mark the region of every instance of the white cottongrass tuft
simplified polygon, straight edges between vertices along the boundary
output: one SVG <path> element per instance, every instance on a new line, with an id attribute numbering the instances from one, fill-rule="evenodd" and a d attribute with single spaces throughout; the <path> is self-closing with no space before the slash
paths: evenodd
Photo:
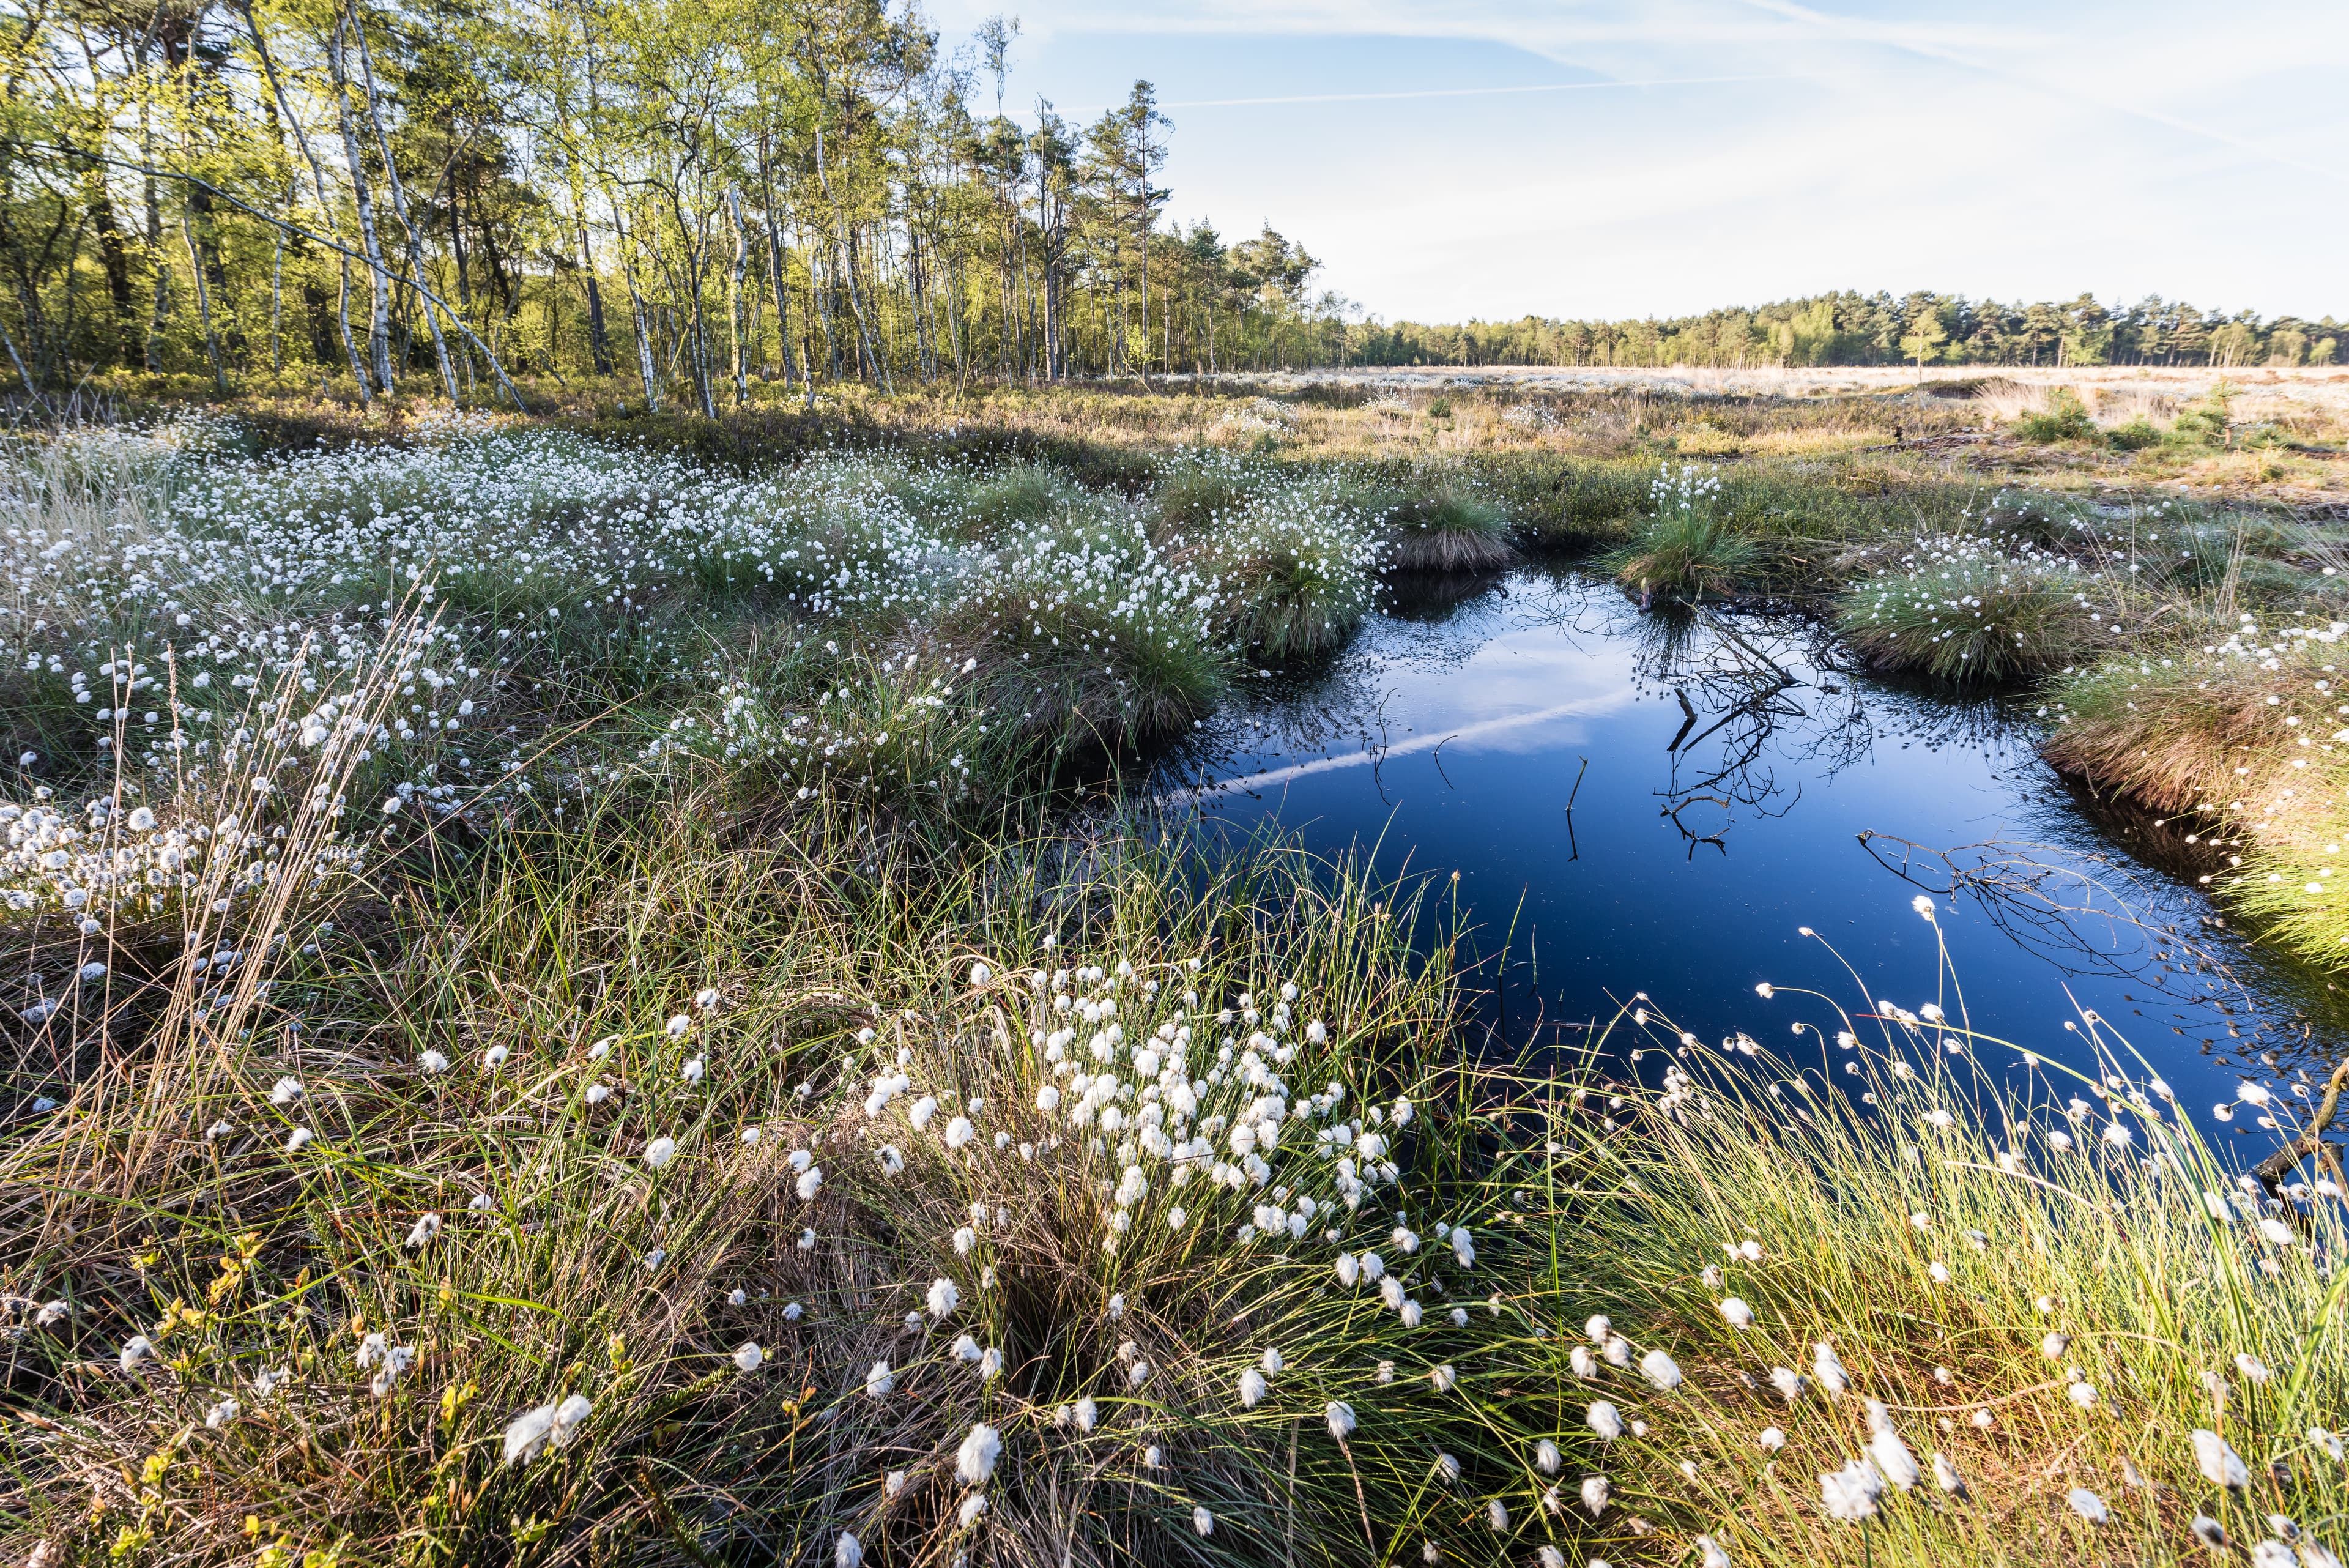
<path id="1" fill-rule="evenodd" d="M 1591 1430 L 1605 1441 L 1613 1441 L 1622 1435 L 1623 1424 L 1618 1408 L 1609 1401 L 1600 1400 L 1590 1403 L 1586 1412 L 1587 1421 Z"/>
<path id="2" fill-rule="evenodd" d="M 843 1532 L 837 1540 L 833 1555 L 834 1568 L 862 1568 L 864 1554 L 862 1544 L 853 1532 Z"/>
<path id="3" fill-rule="evenodd" d="M 1203 1505 L 1195 1505 L 1191 1513 L 1192 1525 L 1195 1532 L 1202 1537 L 1212 1536 L 1215 1527 L 1215 1520 L 1210 1511 Z"/>
<path id="4" fill-rule="evenodd" d="M 1757 1437 L 1758 1445 L 1767 1453 L 1775 1453 L 1783 1449 L 1787 1439 L 1782 1429 L 1774 1425 L 1764 1428 Z"/>
<path id="5" fill-rule="evenodd" d="M 427 1212 L 418 1219 L 409 1234 L 404 1244 L 408 1249 L 421 1249 L 429 1245 L 441 1230 L 441 1216 L 437 1212 Z"/>
<path id="6" fill-rule="evenodd" d="M 2228 1490 L 2240 1490 L 2249 1486 L 2250 1477 L 2247 1464 L 2217 1432 L 2198 1428 L 2189 1435 L 2199 1472 L 2213 1484 Z"/>
<path id="7" fill-rule="evenodd" d="M 1849 1461 L 1841 1471 L 1823 1473 L 1819 1478 L 1824 1510 L 1831 1519 L 1847 1522 L 1862 1522 L 1874 1514 L 1884 1486 L 1883 1479 L 1873 1465 L 1864 1459 Z"/>
<path id="8" fill-rule="evenodd" d="M 1751 1328 L 1754 1321 L 1754 1316 L 1749 1305 L 1741 1297 L 1732 1296 L 1720 1301 L 1719 1310 L 1724 1320 L 1733 1328 L 1741 1330 Z"/>
<path id="9" fill-rule="evenodd" d="M 552 1402 L 523 1411 L 509 1423 L 503 1436 L 503 1464 L 527 1463 L 551 1443 L 557 1448 L 565 1444 L 592 1413 L 592 1405 L 584 1396 L 574 1394 L 558 1402 Z"/>
<path id="10" fill-rule="evenodd" d="M 672 1137 L 663 1136 L 651 1140 L 645 1148 L 643 1156 L 646 1164 L 655 1169 L 662 1168 L 674 1158 L 678 1148 L 677 1141 Z"/>
<path id="11" fill-rule="evenodd" d="M 1244 1407 L 1253 1408 L 1262 1400 L 1268 1389 L 1267 1380 L 1256 1367 L 1251 1366 L 1241 1371 L 1237 1382 L 1238 1396 Z"/>
<path id="12" fill-rule="evenodd" d="M 941 1277 L 933 1280 L 927 1290 L 926 1303 L 929 1313 L 934 1319 L 943 1320 L 956 1310 L 960 1299 L 958 1289 L 952 1280 Z"/>
<path id="13" fill-rule="evenodd" d="M 2092 1525 L 2102 1526 L 2109 1521 L 2109 1510 L 2102 1498 L 2093 1491 L 2084 1488 L 2074 1488 L 2066 1495 L 2066 1501 L 2075 1512 Z"/>
<path id="14" fill-rule="evenodd" d="M 1682 1383 L 1682 1373 L 1673 1359 L 1661 1349 L 1649 1351 L 1641 1359 L 1640 1365 L 1642 1373 L 1651 1386 L 1661 1392 L 1671 1392 Z"/>
<path id="15" fill-rule="evenodd" d="M 746 1342 L 733 1353 L 731 1359 L 739 1370 L 746 1374 L 757 1371 L 765 1358 L 765 1353 L 756 1342 Z"/>
<path id="16" fill-rule="evenodd" d="M 1543 1472 L 1553 1476 L 1558 1474 L 1562 1467 L 1562 1455 L 1557 1442 L 1546 1437 L 1538 1442 L 1536 1449 L 1536 1460 L 1538 1467 Z"/>
<path id="17" fill-rule="evenodd" d="M 1609 1505 L 1611 1494 L 1611 1483 L 1609 1477 L 1602 1473 L 1594 1473 L 1584 1478 L 1580 1485 L 1579 1493 L 1583 1505 L 1594 1520 L 1600 1519 Z"/>
<path id="18" fill-rule="evenodd" d="M 1847 1381 L 1844 1367 L 1833 1347 L 1824 1341 L 1815 1345 L 1814 1377 L 1831 1397 L 1840 1397 L 1847 1389 Z"/>
<path id="19" fill-rule="evenodd" d="M 878 1399 L 885 1397 L 894 1391 L 895 1384 L 895 1375 L 887 1359 L 881 1359 L 874 1363 L 865 1378 L 864 1392 L 868 1397 Z"/>
<path id="20" fill-rule="evenodd" d="M 1325 1420 L 1332 1438 L 1342 1443 L 1357 1429 L 1357 1417 L 1353 1408 L 1348 1402 L 1334 1400 L 1328 1403 L 1325 1408 Z"/>
<path id="21" fill-rule="evenodd" d="M 1921 1478 L 1921 1471 L 1912 1453 L 1892 1426 L 1881 1405 L 1871 1400 L 1869 1407 L 1870 1421 L 1876 1429 L 1868 1444 L 1868 1452 L 1879 1472 L 1893 1485 L 1905 1492 L 1916 1486 Z"/>
<path id="22" fill-rule="evenodd" d="M 1001 1434 L 994 1428 L 982 1422 L 972 1426 L 957 1451 L 956 1470 L 957 1478 L 969 1486 L 983 1487 L 991 1480 L 1002 1448 Z"/>

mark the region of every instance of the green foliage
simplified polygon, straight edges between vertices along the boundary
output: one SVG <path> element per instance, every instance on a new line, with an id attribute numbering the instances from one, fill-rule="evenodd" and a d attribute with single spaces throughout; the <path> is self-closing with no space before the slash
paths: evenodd
<path id="1" fill-rule="evenodd" d="M 2231 420 L 2230 405 L 2236 390 L 2222 380 L 2204 400 L 2181 410 L 2172 424 L 2171 438 L 2182 443 L 2217 447 L 2225 445 Z"/>
<path id="2" fill-rule="evenodd" d="M 2153 296 L 2128 306 L 2106 306 L 2086 294 L 2068 301 L 2008 302 L 1919 291 L 1904 296 L 1846 291 L 1673 317 L 1613 320 L 1537 317 L 1449 323 L 1366 323 L 1346 330 L 1343 363 L 1398 366 L 1597 366 L 1619 367 L 1885 366 L 1941 362 L 1984 366 L 2209 365 L 2296 363 L 2306 344 L 2313 364 L 2336 324 L 2284 315 L 2265 322 Z"/>
<path id="3" fill-rule="evenodd" d="M 2097 440 L 2102 433 L 2085 406 L 2068 388 L 2051 389 L 2043 410 L 2024 414 L 2015 421 L 2013 429 L 2023 440 L 2042 443 Z"/>

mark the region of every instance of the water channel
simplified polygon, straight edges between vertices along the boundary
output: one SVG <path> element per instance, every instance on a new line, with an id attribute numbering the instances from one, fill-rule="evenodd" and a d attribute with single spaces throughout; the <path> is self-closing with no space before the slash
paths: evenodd
<path id="1" fill-rule="evenodd" d="M 1816 999 L 1757 996 L 1756 983 L 1827 991 L 1857 1012 L 1875 1002 L 1957 1004 L 1937 983 L 1936 934 L 1911 902 L 1931 896 L 1973 1029 L 2062 1061 L 2091 1066 L 2090 1032 L 2137 1076 L 2137 1053 L 2191 1106 L 2207 1107 L 2255 1080 L 2282 1094 L 2323 1072 L 2349 1039 L 2349 1007 L 2326 980 L 2261 950 L 2199 889 L 2211 867 L 2183 841 L 2193 823 L 2161 823 L 2058 774 L 2037 758 L 2033 740 L 2046 721 L 2015 699 L 1962 699 L 1872 677 L 1799 618 L 1716 611 L 1643 611 L 1608 581 L 1536 566 L 1477 579 L 1390 583 L 1363 633 L 1326 668 L 1257 678 L 1152 773 L 1150 788 L 1217 834 L 1283 833 L 1321 854 L 1371 853 L 1379 870 L 1457 876 L 1488 1020 L 1515 1038 L 1570 1040 L 1638 991 L 1709 1042 L 1743 1031 L 1768 1044 L 1789 1043 L 1794 1020 L 1837 1027 Z M 2270 1142 L 2245 1113 L 2234 1130 Z"/>

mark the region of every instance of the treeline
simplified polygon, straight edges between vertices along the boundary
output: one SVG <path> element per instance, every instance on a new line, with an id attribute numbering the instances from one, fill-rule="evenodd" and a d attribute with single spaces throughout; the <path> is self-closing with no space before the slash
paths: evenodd
<path id="1" fill-rule="evenodd" d="M 2251 311 L 2229 314 L 2151 296 L 2134 305 L 2106 306 L 2085 293 L 2071 302 L 2006 303 L 1920 292 L 1901 297 L 1844 292 L 1678 318 L 1611 321 L 1555 320 L 1537 317 L 1460 325 L 1367 324 L 1349 329 L 1343 352 L 1348 363 L 1386 366 L 1428 365 L 1671 366 L 1841 366 L 1962 364 L 1993 366 L 2203 365 L 2220 367 L 2328 365 L 2341 353 L 2342 328 L 2330 315 L 2314 322 L 2288 315 L 2263 320 Z"/>
<path id="2" fill-rule="evenodd" d="M 1018 23 L 995 20 L 957 46 L 886 0 L 161 0 L 154 5 L 16 6 L 0 45 L 0 372 L 39 399 L 98 374 L 196 378 L 216 386 L 328 380 L 376 396 L 411 380 L 461 398 L 512 392 L 511 379 L 618 376 L 650 401 L 716 409 L 746 399 L 752 380 L 902 382 L 1247 369 L 1343 352 L 1339 300 L 1311 292 L 1314 259 L 1273 231 L 1232 244 L 1206 225 L 1168 226 L 1161 170 L 1170 127 L 1146 81 L 1089 125 L 1073 124 L 1042 102 L 1023 121 L 1005 112 L 1004 84 Z"/>

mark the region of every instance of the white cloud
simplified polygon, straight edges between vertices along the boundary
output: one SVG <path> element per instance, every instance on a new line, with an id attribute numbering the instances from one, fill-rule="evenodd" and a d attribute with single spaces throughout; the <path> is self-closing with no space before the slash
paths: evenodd
<path id="1" fill-rule="evenodd" d="M 2200 304 L 2318 313 L 2344 307 L 2334 258 L 2349 241 L 2349 139 L 2330 88 L 2349 57 L 2349 9 L 2249 0 L 2220 14 L 2184 4 L 1812 5 L 1791 0 L 1668 0 L 1661 5 L 1151 0 L 1110 12 L 1057 3 L 1022 10 L 1034 84 L 1066 105 L 1112 102 L 1135 74 L 1151 77 L 1175 115 L 1173 210 L 1248 233 L 1265 217 L 1325 260 L 1324 281 L 1391 319 L 1678 312 L 1832 287 L 1925 287 L 2002 296 L 2180 294 Z M 947 6 L 937 17 L 949 31 L 977 19 Z"/>

